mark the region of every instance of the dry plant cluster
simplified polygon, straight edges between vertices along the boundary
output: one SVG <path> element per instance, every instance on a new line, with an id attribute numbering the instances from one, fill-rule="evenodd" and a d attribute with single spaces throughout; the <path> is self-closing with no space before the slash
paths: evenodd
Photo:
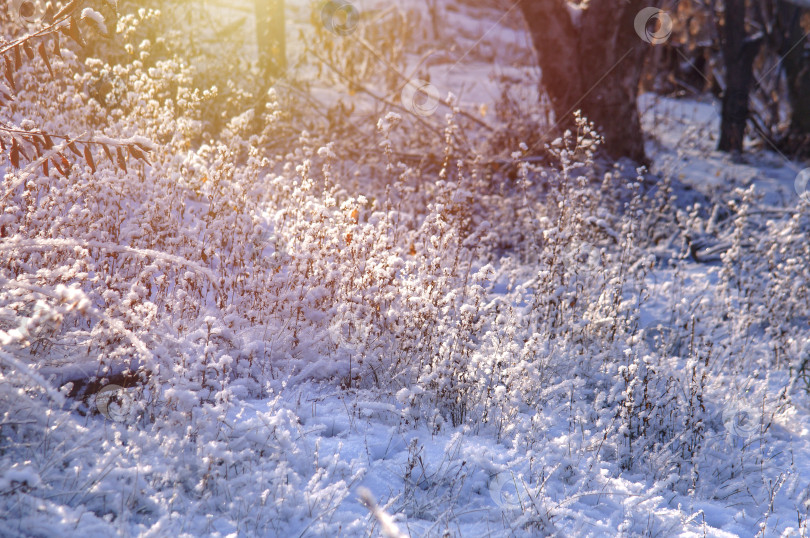
<path id="1" fill-rule="evenodd" d="M 766 438 L 808 403 L 810 384 L 810 243 L 810 209 L 806 201 L 786 216 L 760 211 L 755 193 L 741 189 L 694 206 L 682 203 L 676 181 L 595 158 L 601 140 L 583 117 L 577 129 L 545 144 L 541 161 L 530 159 L 528 143 L 505 149 L 503 131 L 481 127 L 451 101 L 427 122 L 372 98 L 370 109 L 351 115 L 344 102 L 320 108 L 287 84 L 251 90 L 251 107 L 227 118 L 210 116 L 235 110 L 241 93 L 224 82 L 200 88 L 194 81 L 210 76 L 144 35 L 161 14 L 146 9 L 105 22 L 127 53 L 89 55 L 81 46 L 87 18 L 74 0 L 54 14 L 46 30 L 0 45 L 5 66 L 0 115 L 0 208 L 0 469 L 11 469 L 0 482 L 0 524 L 14 532 L 60 528 L 60 517 L 93 529 L 135 529 L 146 534 L 214 532 L 213 516 L 234 532 L 263 535 L 369 533 L 374 520 L 336 514 L 364 473 L 359 463 L 321 454 L 305 435 L 301 392 L 335 391 L 388 406 L 377 418 L 395 430 L 454 434 L 443 462 L 425 463 L 418 441 L 409 446 L 404 483 L 384 509 L 453 529 L 456 513 L 486 473 L 457 456 L 464 435 L 490 435 L 510 451 L 534 497 L 500 525 L 514 533 L 553 533 L 566 523 L 568 503 L 599 487 L 590 470 L 608 464 L 659 480 L 665 492 L 740 503 L 759 511 L 766 523 L 779 494 L 792 499 L 802 534 L 806 535 L 810 488 L 771 460 L 788 446 Z M 371 50 L 397 65 L 403 53 L 384 34 L 361 36 L 367 45 L 337 53 L 351 42 L 321 34 L 323 77 L 331 66 L 354 84 L 381 84 L 392 94 L 403 82 L 398 72 L 371 61 Z M 709 270 L 712 286 L 696 282 L 687 240 L 706 233 L 729 243 Z M 122 379 L 132 403 L 119 423 L 99 418 L 91 389 Z M 253 414 L 233 416 L 241 402 L 261 398 L 270 403 Z M 552 474 L 571 487 L 563 501 L 546 487 Z M 651 302 L 664 303 L 665 319 L 642 319 Z M 635 532 L 663 532 L 654 521 L 637 520 Z M 563 458 L 555 468 L 537 454 L 545 451 Z M 368 142 L 367 153 L 351 148 L 360 132 Z M 357 408 L 346 408 L 350 421 L 366 416 Z M 565 428 L 550 424 L 563 415 Z"/>

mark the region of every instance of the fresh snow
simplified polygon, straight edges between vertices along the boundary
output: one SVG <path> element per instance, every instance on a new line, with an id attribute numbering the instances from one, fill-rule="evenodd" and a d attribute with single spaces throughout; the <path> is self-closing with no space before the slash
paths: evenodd
<path id="1" fill-rule="evenodd" d="M 76 354 L 35 370 L 0 348 L 0 365 L 30 378 L 30 386 L 45 387 L 50 399 L 38 400 L 11 382 L 2 389 L 3 402 L 18 402 L 13 412 L 0 414 L 0 536 L 376 536 L 683 536 L 806 536 L 810 496 L 810 395 L 797 389 L 786 406 L 779 398 L 790 377 L 787 368 L 772 371 L 760 366 L 771 351 L 757 342 L 757 334 L 698 320 L 684 324 L 699 307 L 710 308 L 724 277 L 722 264 L 693 261 L 673 230 L 652 253 L 657 261 L 640 283 L 647 298 L 638 310 L 639 339 L 661 351 L 667 374 L 688 376 L 700 364 L 687 353 L 694 336 L 718 343 L 706 372 L 713 381 L 702 398 L 705 441 L 693 468 L 694 489 L 678 472 L 682 461 L 665 458 L 666 450 L 657 444 L 649 462 L 615 441 L 628 432 L 626 423 L 601 411 L 628 397 L 620 383 L 599 384 L 649 367 L 642 358 L 628 366 L 575 367 L 570 376 L 545 363 L 525 375 L 539 382 L 531 396 L 546 400 L 520 402 L 503 383 L 494 380 L 491 395 L 493 417 L 469 417 L 464 425 L 452 426 L 426 388 L 399 379 L 400 389 L 339 388 L 353 346 L 370 343 L 365 320 L 319 332 L 302 330 L 303 342 L 290 345 L 287 325 L 228 328 L 233 311 L 222 320 L 200 316 L 199 325 L 180 330 L 165 322 L 166 342 L 145 342 L 122 325 L 117 328 L 143 356 L 215 357 L 216 342 L 227 341 L 235 353 L 268 359 L 261 384 L 236 379 L 218 392 L 200 383 L 202 373 L 240 367 L 237 356 L 217 355 L 215 367 L 158 363 L 156 369 L 177 368 L 172 383 L 133 394 L 119 422 L 70 403 L 50 386 L 93 363 L 78 355 L 90 341 L 75 342 Z M 672 180 L 678 210 L 688 214 L 690 204 L 717 193 L 738 198 L 731 185 L 762 194 L 757 210 L 793 212 L 800 204 L 793 182 L 802 165 L 753 147 L 747 162 L 739 163 L 716 151 L 717 104 L 644 95 L 640 100 L 655 175 Z M 158 275 L 158 263 L 169 264 L 188 281 L 203 277 L 219 292 L 221 272 L 244 270 L 235 259 L 216 259 L 208 265 L 167 252 L 92 239 L 2 238 L 0 249 L 35 252 L 94 250 L 143 260 Z M 471 57 L 440 56 L 427 69 L 440 90 L 454 89 L 462 109 L 476 112 L 495 103 L 500 89 L 484 51 Z M 534 267 L 510 271 L 481 262 L 473 273 L 489 274 L 480 293 L 486 306 L 529 316 L 537 284 Z M 458 15 L 454 27 L 467 43 L 485 32 L 485 52 L 526 46 L 525 32 L 487 10 L 462 9 L 453 2 L 437 3 Z M 301 244 L 270 245 L 276 229 L 287 222 L 280 209 L 254 215 L 261 259 L 303 259 L 316 240 L 291 233 Z M 103 319 L 99 304 L 89 304 L 75 288 L 61 287 L 52 297 L 59 323 L 77 311 Z M 495 75 L 523 79 L 508 91 L 536 100 L 537 70 L 523 61 L 495 69 Z M 352 240 L 356 245 L 384 215 L 367 213 L 368 199 L 346 201 L 347 221 L 357 220 Z M 179 169 L 205 171 L 215 148 L 206 146 L 176 157 Z M 182 207 L 191 243 L 207 206 L 201 196 Z M 324 288 L 291 288 L 280 298 L 315 305 L 329 296 Z M 590 215 L 584 222 L 620 244 L 623 232 L 611 228 L 613 220 Z M 97 141 L 140 143 L 160 152 L 160 144 L 142 135 L 117 138 L 95 135 Z M 299 207 L 315 215 L 338 204 L 334 199 L 320 206 L 302 194 Z M 26 339 L 20 328 L 0 333 L 0 346 Z M 595 309 L 589 323 L 611 327 L 618 320 Z M 393 253 L 379 272 L 409 269 Z M 318 352 L 333 343 L 342 351 L 340 362 Z M 177 312 L 190 302 L 185 289 L 175 295 Z M 430 308 L 426 295 L 414 294 L 404 300 Z M 329 101 L 339 92 L 321 87 L 312 92 Z M 810 342 L 796 341 L 796 355 L 810 355 Z M 178 175 L 162 179 L 161 189 L 186 180 Z M 387 116 L 380 126 L 392 130 L 401 117 Z M 322 312 L 313 306 L 307 322 L 320 323 Z M 625 289 L 620 301 L 634 301 L 634 291 Z M 103 24 L 99 14 L 87 8 L 83 14 Z M 129 304 L 136 305 L 140 290 L 132 287 Z M 158 207 L 153 211 L 173 215 L 179 208 Z M 12 285 L 10 276 L 0 272 L 0 286 Z M 27 319 L 52 314 L 43 306 Z M 333 148 L 324 147 L 320 157 L 334 158 Z M 688 410 L 669 409 L 674 421 Z M 480 411 L 484 402 L 470 402 L 472 412 Z M 200 302 L 217 303 L 213 292 Z M 27 437 L 27 426 L 43 435 Z M 339 270 L 365 272 L 348 264 Z"/>

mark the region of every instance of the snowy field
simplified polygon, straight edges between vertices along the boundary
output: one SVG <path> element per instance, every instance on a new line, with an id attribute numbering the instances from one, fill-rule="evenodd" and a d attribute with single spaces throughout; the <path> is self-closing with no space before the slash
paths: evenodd
<path id="1" fill-rule="evenodd" d="M 808 204 L 795 189 L 796 174 L 805 166 L 753 145 L 742 164 L 716 151 L 717 103 L 643 95 L 639 102 L 652 163 L 650 174 L 588 165 L 590 137 L 555 141 L 557 163 L 536 168 L 515 157 L 515 188 L 504 194 L 459 163 L 441 175 L 391 164 L 385 186 L 367 194 L 338 187 L 340 157 L 313 135 L 275 162 L 262 156 L 238 119 L 228 124 L 229 142 L 192 147 L 183 137 L 203 128 L 159 107 L 161 83 L 183 84 L 183 68 L 168 63 L 146 76 L 136 66 L 119 74 L 154 99 L 125 101 L 135 120 L 115 116 L 109 136 L 144 135 L 166 146 L 142 177 L 125 175 L 112 164 L 72 181 L 41 179 L 17 188 L 6 161 L 0 256 L 0 536 L 267 536 L 292 537 L 414 536 L 419 537 L 594 536 L 807 536 L 810 511 L 810 330 L 808 326 Z M 517 13 L 429 1 L 415 11 L 439 10 L 460 36 L 423 36 L 437 56 L 422 65 L 434 86 L 455 96 L 460 109 L 492 123 L 504 90 L 536 117 L 538 71 L 524 50 L 528 40 Z M 105 396 L 73 400 L 63 383 L 90 374 L 109 379 L 127 369 L 144 373 L 145 383 Z M 14 117 L 81 125 L 97 106 L 83 103 L 59 120 L 31 103 Z M 400 116 L 380 114 L 380 155 L 408 141 Z M 322 102 L 337 102 L 342 90 L 322 85 L 311 90 Z M 304 2 L 294 4 L 293 28 L 307 28 Z M 357 97 L 358 115 L 373 115 L 380 106 Z M 86 60 L 89 81 L 106 69 Z M 419 49 L 404 60 L 416 70 Z M 405 207 L 423 195 L 425 207 Z"/>

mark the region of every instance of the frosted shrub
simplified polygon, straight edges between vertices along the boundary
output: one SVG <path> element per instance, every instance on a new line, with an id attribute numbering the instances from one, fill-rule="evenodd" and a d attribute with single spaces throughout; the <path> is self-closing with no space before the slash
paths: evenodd
<path id="1" fill-rule="evenodd" d="M 265 105 L 226 117 L 214 137 L 203 109 L 220 95 L 218 87 L 198 88 L 189 63 L 170 55 L 153 58 L 143 24 L 156 12 L 120 18 L 116 27 L 129 52 L 117 62 L 65 49 L 55 84 L 35 85 L 48 68 L 36 63 L 17 72 L 21 92 L 2 110 L 3 120 L 33 134 L 31 122 L 48 132 L 91 134 L 107 144 L 150 148 L 148 159 L 121 159 L 98 148 L 93 162 L 80 150 L 58 168 L 16 166 L 9 151 L 0 153 L 2 214 L 0 222 L 0 429 L 0 501 L 8 518 L 30 524 L 41 501 L 108 531 L 269 534 L 360 533 L 360 519 L 334 516 L 363 474 L 361 462 L 323 455 L 301 419 L 310 387 L 370 400 L 392 412 L 385 425 L 402 435 L 454 433 L 441 462 L 422 462 L 419 442 L 409 444 L 402 495 L 390 502 L 408 516 L 450 523 L 454 506 L 483 478 L 458 461 L 464 435 L 492 435 L 516 461 L 540 447 L 566 453 L 552 470 L 525 456 L 525 485 L 538 494 L 522 510 L 517 529 L 550 532 L 566 514 L 547 489 L 548 476 L 564 473 L 563 482 L 585 491 L 594 487 L 577 461 L 665 480 L 664 490 L 719 498 L 749 490 L 756 509 L 778 476 L 763 437 L 803 393 L 810 366 L 807 349 L 808 259 L 806 203 L 785 219 L 761 217 L 752 191 L 735 193 L 724 222 L 719 209 L 678 208 L 669 182 L 650 195 L 643 170 L 604 169 L 596 154 L 601 140 L 586 119 L 545 148 L 551 165 L 528 162 L 528 146 L 519 144 L 503 172 L 493 170 L 491 156 L 470 151 L 458 109 L 446 115 L 439 163 L 406 164 L 401 157 L 415 137 L 406 119 L 391 112 L 362 126 L 375 135 L 371 156 L 355 161 L 333 132 L 301 132 L 279 155 L 279 134 L 294 132 L 277 90 L 267 92 Z M 676 243 L 697 232 L 715 233 L 729 245 L 712 270 L 720 284 L 710 297 L 686 298 L 691 258 L 675 256 Z M 95 392 L 120 378 L 131 403 L 119 420 L 102 420 Z M 672 272 L 662 300 L 670 317 L 656 326 L 643 319 L 655 277 Z M 450 490 L 446 510 L 430 499 L 433 493 Z M 568 432 L 547 429 L 564 415 Z M 749 412 L 749 427 L 727 408 Z M 56 113 L 44 113 L 43 98 L 58 104 Z"/>

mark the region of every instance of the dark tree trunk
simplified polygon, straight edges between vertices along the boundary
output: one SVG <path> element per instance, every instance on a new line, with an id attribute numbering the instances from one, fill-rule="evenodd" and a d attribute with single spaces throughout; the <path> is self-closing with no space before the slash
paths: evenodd
<path id="1" fill-rule="evenodd" d="M 605 137 L 605 152 L 613 158 L 628 157 L 640 163 L 646 163 L 643 137 L 637 105 L 637 100 L 643 55 L 648 45 L 641 40 L 634 30 L 634 18 L 644 4 L 642 0 L 631 0 L 618 2 L 594 1 L 580 13 L 577 21 L 573 20 L 566 0 L 521 0 L 520 5 L 529 28 L 542 72 L 542 85 L 551 100 L 558 127 L 562 130 L 573 127 L 573 112 L 579 110 L 597 126 L 597 130 Z"/>
<path id="2" fill-rule="evenodd" d="M 718 150 L 736 153 L 742 153 L 746 125 L 749 115 L 749 95 L 753 80 L 753 64 L 762 42 L 762 37 L 751 37 L 746 34 L 746 0 L 725 0 L 722 34 L 722 49 L 725 66 L 725 89 L 722 100 L 721 129 Z"/>
<path id="3" fill-rule="evenodd" d="M 809 42 L 801 25 L 801 17 L 804 10 L 786 2 L 778 2 L 775 28 L 776 38 L 776 49 L 782 60 L 786 78 L 791 112 L 789 128 L 782 143 L 783 149 L 790 154 L 802 156 L 810 155 L 810 85 L 810 52 L 807 48 Z"/>
<path id="4" fill-rule="evenodd" d="M 284 0 L 254 0 L 254 5 L 256 21 L 256 31 L 259 56 L 259 66 L 265 76 L 272 78 L 279 78 L 287 68 L 286 58 L 285 20 L 284 15 Z"/>

